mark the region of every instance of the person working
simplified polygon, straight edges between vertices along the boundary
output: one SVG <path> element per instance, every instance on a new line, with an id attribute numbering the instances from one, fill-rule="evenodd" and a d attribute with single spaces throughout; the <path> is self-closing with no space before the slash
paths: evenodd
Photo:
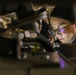
<path id="1" fill-rule="evenodd" d="M 75 11 L 76 13 L 75 5 L 73 4 L 69 5 L 71 4 L 68 5 L 56 5 L 54 9 L 52 11 L 50 17 L 51 15 L 50 20 L 52 33 L 54 34 L 61 43 L 76 43 L 76 16 L 75 18 L 76 14 Z"/>

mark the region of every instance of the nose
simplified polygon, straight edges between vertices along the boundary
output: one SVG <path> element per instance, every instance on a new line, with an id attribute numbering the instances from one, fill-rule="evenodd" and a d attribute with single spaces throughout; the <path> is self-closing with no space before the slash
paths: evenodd
<path id="1" fill-rule="evenodd" d="M 64 35 L 60 32 L 56 32 L 56 37 L 57 37 Z"/>

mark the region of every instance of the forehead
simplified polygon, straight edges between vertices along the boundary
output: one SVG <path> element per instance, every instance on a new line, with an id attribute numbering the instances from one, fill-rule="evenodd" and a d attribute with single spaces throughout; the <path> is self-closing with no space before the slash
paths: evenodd
<path id="1" fill-rule="evenodd" d="M 52 28 L 57 28 L 60 24 L 65 23 L 66 23 L 66 24 L 70 22 L 68 21 L 67 20 L 55 17 L 51 17 L 50 21 Z"/>

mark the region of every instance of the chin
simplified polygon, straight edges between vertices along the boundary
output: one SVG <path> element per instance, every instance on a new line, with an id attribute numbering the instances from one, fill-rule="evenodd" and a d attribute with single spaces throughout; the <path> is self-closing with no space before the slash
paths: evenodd
<path id="1" fill-rule="evenodd" d="M 67 42 L 61 42 L 64 43 L 69 43 Z"/>
<path id="2" fill-rule="evenodd" d="M 61 43 L 69 43 L 67 42 L 61 41 Z"/>

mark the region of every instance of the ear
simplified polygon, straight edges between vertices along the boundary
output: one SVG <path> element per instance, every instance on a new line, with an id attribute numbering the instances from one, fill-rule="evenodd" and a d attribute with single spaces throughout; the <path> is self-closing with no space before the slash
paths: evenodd
<path id="1" fill-rule="evenodd" d="M 75 36 L 76 36 L 76 18 L 75 21 L 74 26 L 73 24 L 74 30 L 73 28 Z"/>
<path id="2" fill-rule="evenodd" d="M 75 18 L 73 25 L 72 23 L 72 27 L 76 28 L 76 20 Z"/>
<path id="3" fill-rule="evenodd" d="M 76 26 L 76 18 L 75 20 L 75 28 Z"/>

